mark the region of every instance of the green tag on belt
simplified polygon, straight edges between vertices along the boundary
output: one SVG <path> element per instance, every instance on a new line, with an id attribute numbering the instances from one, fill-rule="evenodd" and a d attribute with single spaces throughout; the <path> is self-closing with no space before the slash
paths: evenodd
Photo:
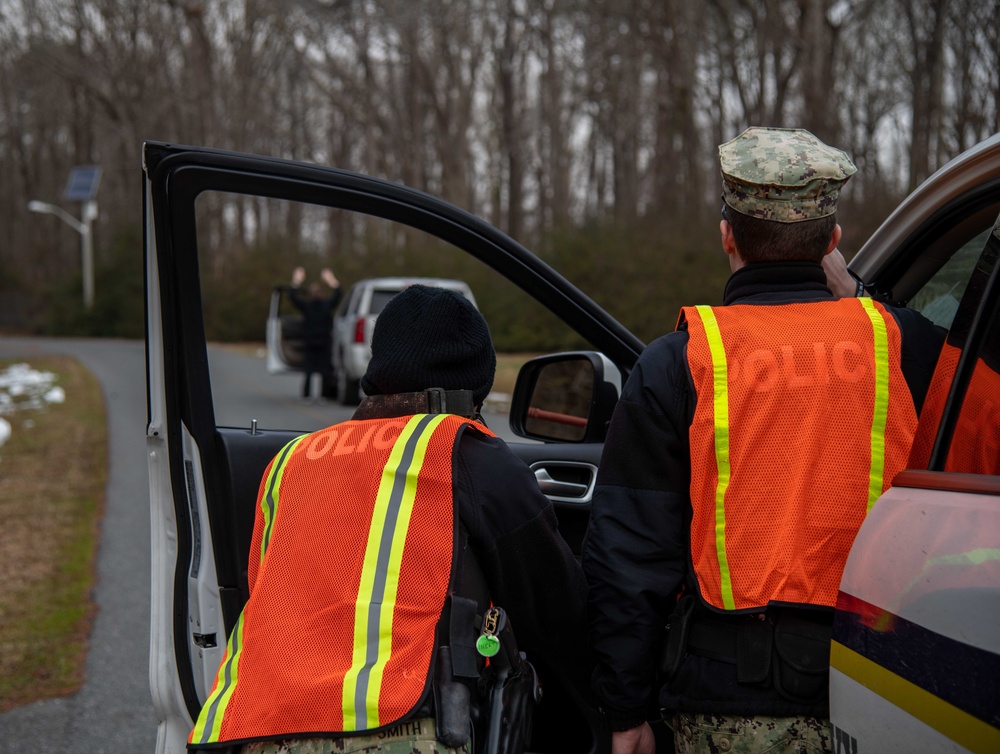
<path id="1" fill-rule="evenodd" d="M 487 658 L 495 656 L 499 650 L 500 646 L 500 641 L 495 635 L 487 634 L 481 634 L 478 638 L 476 644 L 476 648 L 479 654 Z"/>

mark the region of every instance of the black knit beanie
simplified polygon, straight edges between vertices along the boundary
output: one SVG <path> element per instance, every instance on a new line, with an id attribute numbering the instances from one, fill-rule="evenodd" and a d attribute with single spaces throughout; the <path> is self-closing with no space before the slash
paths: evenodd
<path id="1" fill-rule="evenodd" d="M 372 357 L 360 384 L 363 391 L 368 395 L 414 392 L 436 387 L 448 390 L 471 390 L 476 405 L 482 404 L 492 387 L 496 366 L 496 357 L 487 323 L 471 301 L 453 291 L 413 284 L 392 298 L 377 317 L 372 339 Z"/>

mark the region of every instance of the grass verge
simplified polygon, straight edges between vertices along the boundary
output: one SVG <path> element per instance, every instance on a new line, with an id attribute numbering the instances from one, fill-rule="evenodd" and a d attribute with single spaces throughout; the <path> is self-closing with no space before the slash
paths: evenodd
<path id="1" fill-rule="evenodd" d="M 6 416 L 12 428 L 10 439 L 0 449 L 0 571 L 5 577 L 0 593 L 0 711 L 29 702 L 73 693 L 82 683 L 87 642 L 94 610 L 92 594 L 99 519 L 102 511 L 107 474 L 107 433 L 104 404 L 97 379 L 76 360 L 68 357 L 41 357 L 31 360 L 32 369 L 53 373 L 65 394 L 65 402 L 36 410 L 22 410 Z M 0 361 L 0 370 L 14 362 Z"/>
<path id="2" fill-rule="evenodd" d="M 518 372 L 525 362 L 540 354 L 534 353 L 497 353 L 497 367 L 493 391 L 512 395 Z"/>

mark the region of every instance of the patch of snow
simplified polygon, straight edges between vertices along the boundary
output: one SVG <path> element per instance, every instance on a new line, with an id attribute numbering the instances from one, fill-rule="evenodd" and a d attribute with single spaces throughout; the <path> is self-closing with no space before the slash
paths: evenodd
<path id="1" fill-rule="evenodd" d="M 56 385 L 56 375 L 50 372 L 36 370 L 26 363 L 16 363 L 0 371 L 0 447 L 10 439 L 12 432 L 11 423 L 2 416 L 13 414 L 16 411 L 44 409 L 49 404 L 66 402 L 65 389 Z M 34 421 L 26 418 L 21 425 L 29 429 L 34 426 Z"/>
<path id="2" fill-rule="evenodd" d="M 55 386 L 45 393 L 44 400 L 48 403 L 65 403 L 65 391 L 60 386 Z"/>

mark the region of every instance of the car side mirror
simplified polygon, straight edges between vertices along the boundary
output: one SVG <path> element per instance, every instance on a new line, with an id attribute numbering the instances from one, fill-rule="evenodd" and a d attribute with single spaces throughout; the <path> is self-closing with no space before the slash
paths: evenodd
<path id="1" fill-rule="evenodd" d="M 612 412 L 620 394 L 622 381 L 620 370 L 606 357 L 598 352 L 582 351 L 547 355 L 530 360 L 522 366 L 516 382 L 511 404 L 510 425 L 513 432 L 520 437 L 550 442 L 593 443 L 604 441 Z"/>

